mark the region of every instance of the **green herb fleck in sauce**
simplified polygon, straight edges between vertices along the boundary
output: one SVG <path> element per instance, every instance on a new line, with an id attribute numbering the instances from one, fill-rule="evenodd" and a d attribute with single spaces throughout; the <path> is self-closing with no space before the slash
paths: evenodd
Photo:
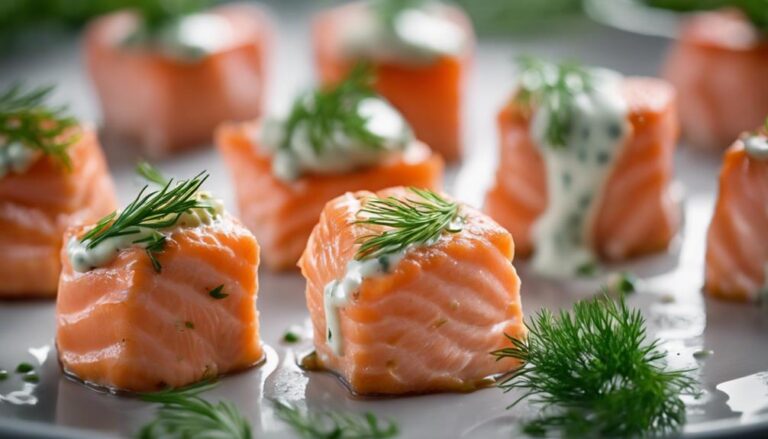
<path id="1" fill-rule="evenodd" d="M 29 363 L 23 362 L 19 364 L 18 364 L 16 368 L 16 373 L 20 373 L 21 374 L 30 372 L 34 370 L 34 366 Z"/>
<path id="2" fill-rule="evenodd" d="M 287 330 L 284 334 L 282 339 L 284 343 L 295 343 L 301 340 L 301 339 L 300 335 L 295 332 L 291 330 Z"/>

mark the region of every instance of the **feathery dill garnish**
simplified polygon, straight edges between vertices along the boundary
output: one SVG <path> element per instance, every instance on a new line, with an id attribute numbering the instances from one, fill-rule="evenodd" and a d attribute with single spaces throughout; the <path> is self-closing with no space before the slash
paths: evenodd
<path id="1" fill-rule="evenodd" d="M 136 166 L 135 171 L 138 175 L 148 181 L 156 184 L 160 186 L 164 186 L 168 183 L 168 179 L 157 169 L 149 163 L 145 161 L 139 161 Z"/>
<path id="2" fill-rule="evenodd" d="M 577 95 L 587 92 L 592 89 L 592 77 L 588 70 L 578 64 L 567 62 L 556 64 L 547 62 L 531 56 L 520 56 L 516 61 L 520 77 L 519 89 L 514 101 L 531 111 L 535 108 L 546 108 L 550 115 L 545 134 L 549 144 L 556 147 L 566 147 L 573 124 L 574 112 L 574 100 Z"/>
<path id="3" fill-rule="evenodd" d="M 68 114 L 66 106 L 51 106 L 45 104 L 55 86 L 50 86 L 27 89 L 20 84 L 15 84 L 0 94 L 0 141 L 6 144 L 18 142 L 27 147 L 38 150 L 45 154 L 55 158 L 67 168 L 71 170 L 71 163 L 67 149 L 80 138 L 80 131 L 75 129 L 78 125 L 78 120 Z"/>
<path id="4" fill-rule="evenodd" d="M 653 7 L 685 12 L 729 8 L 733 8 L 741 10 L 757 29 L 763 32 L 768 32 L 768 0 L 644 0 Z"/>
<path id="5" fill-rule="evenodd" d="M 169 390 L 155 393 L 141 394 L 142 400 L 161 404 L 154 420 L 142 427 L 137 436 L 141 439 L 202 438 L 211 438 L 216 437 L 238 439 L 252 439 L 252 433 L 250 424 L 233 403 L 224 401 L 213 404 L 201 398 L 199 394 L 215 387 L 216 383 L 212 381 L 205 381 L 185 388 Z"/>
<path id="6" fill-rule="evenodd" d="M 222 284 L 218 286 L 209 291 L 208 294 L 213 298 L 218 300 L 223 299 L 229 296 L 229 294 L 223 292 L 224 285 Z"/>
<path id="7" fill-rule="evenodd" d="M 576 303 L 571 312 L 561 311 L 557 316 L 544 309 L 527 322 L 528 334 L 527 341 L 510 337 L 512 346 L 492 353 L 497 359 L 511 358 L 523 361 L 523 366 L 498 384 L 505 392 L 518 388 L 524 392 L 510 407 L 527 398 L 543 407 L 542 415 L 524 426 L 527 432 L 542 434 L 554 429 L 570 437 L 627 437 L 664 434 L 676 431 L 686 422 L 685 406 L 680 395 L 698 395 L 696 381 L 687 375 L 687 370 L 665 371 L 663 363 L 665 354 L 659 347 L 659 340 L 647 342 L 645 321 L 639 310 L 629 309 L 623 300 L 615 301 L 602 297 Z"/>
<path id="8" fill-rule="evenodd" d="M 362 414 L 355 414 L 335 412 L 324 412 L 314 413 L 283 401 L 273 401 L 277 417 L 288 424 L 303 437 L 311 439 L 381 439 L 394 437 L 398 435 L 398 427 L 393 421 L 387 421 L 386 425 L 382 425 L 375 415 L 369 412 Z"/>
<path id="9" fill-rule="evenodd" d="M 195 196 L 203 183 L 207 180 L 208 176 L 205 171 L 188 180 L 181 180 L 174 187 L 172 179 L 165 184 L 162 189 L 145 194 L 148 186 L 144 187 L 133 201 L 120 213 L 114 212 L 101 219 L 96 226 L 81 238 L 81 243 L 88 241 L 87 248 L 92 249 L 105 240 L 110 238 L 139 233 L 141 228 L 160 229 L 173 226 L 184 212 L 197 208 L 206 208 L 210 207 L 206 202 L 196 199 Z"/>
<path id="10" fill-rule="evenodd" d="M 365 200 L 357 215 L 361 217 L 355 224 L 382 226 L 387 227 L 383 231 L 361 237 L 358 241 L 361 245 L 355 255 L 358 260 L 374 258 L 401 251 L 414 244 L 429 242 L 437 238 L 445 231 L 455 233 L 461 230 L 461 225 L 456 222 L 459 211 L 459 204 L 448 200 L 433 191 L 411 187 L 407 189 L 417 197 L 400 199 L 393 197 L 380 198 L 376 197 Z"/>
<path id="11" fill-rule="evenodd" d="M 290 149 L 293 139 L 298 127 L 306 131 L 311 145 L 316 153 L 321 152 L 326 144 L 334 141 L 335 134 L 339 132 L 352 139 L 359 140 L 361 144 L 375 148 L 381 147 L 384 139 L 370 130 L 367 125 L 369 119 L 359 113 L 359 104 L 363 99 L 377 96 L 372 88 L 373 80 L 372 68 L 367 64 L 358 63 L 351 71 L 345 80 L 336 85 L 326 89 L 318 89 L 304 95 L 299 96 L 294 102 L 285 124 L 285 134 L 280 148 Z"/>

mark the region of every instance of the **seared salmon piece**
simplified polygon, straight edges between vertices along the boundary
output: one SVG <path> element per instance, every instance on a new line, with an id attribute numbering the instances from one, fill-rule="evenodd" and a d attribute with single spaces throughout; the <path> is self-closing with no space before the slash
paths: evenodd
<path id="1" fill-rule="evenodd" d="M 274 176 L 272 158 L 261 149 L 255 142 L 258 123 L 224 124 L 217 133 L 217 145 L 231 171 L 238 202 L 240 217 L 244 223 L 256 236 L 264 250 L 262 259 L 268 267 L 276 270 L 293 268 L 304 250 L 307 240 L 321 213 L 326 202 L 346 192 L 368 189 L 378 190 L 393 186 L 404 185 L 434 189 L 440 188 L 443 168 L 442 159 L 422 143 L 418 142 L 408 147 L 404 152 L 395 154 L 376 165 L 349 172 L 334 174 L 306 174 L 293 181 L 284 181 Z"/>
<path id="2" fill-rule="evenodd" d="M 100 102 L 107 132 L 115 136 L 142 145 L 144 153 L 156 157 L 182 151 L 193 146 L 210 143 L 216 126 L 226 120 L 247 120 L 260 115 L 267 85 L 266 80 L 267 53 L 271 38 L 271 25 L 264 11 L 252 5 L 230 4 L 205 11 L 186 25 L 188 36 L 209 49 L 202 57 L 185 59 L 169 55 L 156 48 L 127 46 L 124 42 L 139 25 L 139 17 L 131 12 L 117 12 L 97 19 L 88 26 L 84 43 L 87 66 Z M 214 19 L 213 23 L 198 19 L 200 15 Z"/>
<path id="3" fill-rule="evenodd" d="M 719 11 L 697 14 L 687 22 L 667 58 L 663 74 L 677 89 L 679 96 L 680 116 L 684 135 L 691 144 L 704 148 L 724 149 L 742 132 L 759 125 L 768 111 L 768 40 L 747 20 L 740 13 L 733 11 Z"/>
<path id="4" fill-rule="evenodd" d="M 79 140 L 67 148 L 71 168 L 67 168 L 58 158 L 48 155 L 42 155 L 23 173 L 10 172 L 0 178 L 0 254 L 4 254 L 4 260 L 0 267 L 0 298 L 52 297 L 56 295 L 60 269 L 59 254 L 62 247 L 62 236 L 68 227 L 93 222 L 116 208 L 116 200 L 112 180 L 95 132 L 88 128 L 80 128 Z"/>
<path id="5" fill-rule="evenodd" d="M 719 181 L 719 191 L 714 214 L 707 235 L 705 292 L 719 298 L 741 301 L 765 300 L 768 263 L 768 170 L 768 131 L 763 130 L 762 134 L 745 134 L 726 151 Z M 752 141 L 756 152 L 744 145 Z"/>
<path id="6" fill-rule="evenodd" d="M 413 128 L 417 138 L 431 147 L 448 161 L 458 160 L 461 156 L 463 86 L 471 63 L 474 34 L 471 23 L 466 15 L 459 8 L 447 7 L 449 19 L 463 29 L 468 42 L 459 56 L 442 55 L 432 62 L 420 63 L 398 62 L 392 59 L 364 59 L 374 67 L 376 90 L 397 108 Z M 343 23 L 358 20 L 365 6 L 362 1 L 330 9 L 314 16 L 312 27 L 314 54 L 317 73 L 322 83 L 336 83 L 343 79 L 354 65 L 363 59 L 347 55 L 341 46 L 339 32 Z"/>
<path id="7" fill-rule="evenodd" d="M 254 236 L 234 218 L 223 213 L 215 222 L 194 227 L 177 227 L 168 236 L 163 252 L 156 256 L 163 268 L 158 273 L 144 248 L 133 246 L 123 248 L 109 264 L 83 272 L 75 271 L 65 248 L 61 255 L 63 265 L 56 308 L 57 333 L 56 340 L 60 361 L 65 373 L 87 383 L 115 390 L 145 392 L 185 386 L 200 380 L 247 368 L 262 360 L 263 349 L 260 343 L 257 306 L 259 248 Z M 88 226 L 69 230 L 64 240 L 82 237 Z"/>
<path id="8" fill-rule="evenodd" d="M 344 282 L 363 240 L 388 229 L 355 222 L 366 217 L 360 211 L 373 197 L 418 201 L 414 194 L 402 188 L 392 188 L 375 193 L 364 191 L 345 194 L 328 202 L 311 236 L 299 264 L 307 281 L 306 298 L 314 329 L 314 341 L 318 366 L 338 374 L 356 394 L 401 394 L 452 391 L 470 391 L 488 383 L 487 378 L 514 369 L 518 364 L 508 359 L 498 361 L 488 353 L 511 344 L 505 335 L 520 339 L 525 336 L 519 291 L 520 281 L 512 264 L 514 245 L 511 235 L 487 216 L 462 204 L 458 212 L 462 225 L 459 231 L 443 232 L 436 240 L 408 247 L 401 256 L 383 265 L 383 272 L 369 277 L 363 276 L 357 288 L 349 291 L 348 303 L 337 309 L 337 316 L 327 315 L 328 286 L 336 282 Z M 330 321 L 337 321 L 340 334 L 331 332 Z M 340 344 L 340 350 L 334 348 L 331 339 Z"/>
<path id="9" fill-rule="evenodd" d="M 622 89 L 628 108 L 629 132 L 610 170 L 596 201 L 595 214 L 590 217 L 590 245 L 599 256 L 607 260 L 620 260 L 664 250 L 677 232 L 680 220 L 678 206 L 669 191 L 673 170 L 673 155 L 678 133 L 674 89 L 664 81 L 650 78 L 624 78 Z M 539 149 L 530 136 L 530 113 L 511 102 L 498 114 L 498 124 L 501 156 L 495 184 L 486 196 L 485 211 L 514 235 L 518 255 L 529 256 L 534 250 L 532 228 L 547 206 L 547 184 L 545 166 Z"/>

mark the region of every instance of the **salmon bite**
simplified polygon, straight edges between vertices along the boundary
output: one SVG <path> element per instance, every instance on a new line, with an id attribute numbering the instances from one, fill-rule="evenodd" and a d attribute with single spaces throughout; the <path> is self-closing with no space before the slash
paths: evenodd
<path id="1" fill-rule="evenodd" d="M 326 205 L 299 264 L 307 282 L 306 299 L 313 326 L 317 366 L 338 374 L 355 393 L 396 395 L 427 392 L 470 391 L 492 383 L 492 376 L 513 370 L 519 363 L 511 359 L 496 360 L 488 353 L 509 346 L 508 337 L 524 338 L 525 332 L 519 291 L 520 281 L 512 264 L 514 245 L 511 235 L 484 214 L 432 191 L 414 189 L 390 188 L 376 193 L 364 191 L 341 195 Z"/>

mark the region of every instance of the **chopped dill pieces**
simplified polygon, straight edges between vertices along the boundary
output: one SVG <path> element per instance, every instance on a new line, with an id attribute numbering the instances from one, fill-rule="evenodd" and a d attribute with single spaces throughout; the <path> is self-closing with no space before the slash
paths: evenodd
<path id="1" fill-rule="evenodd" d="M 195 327 L 194 323 L 190 321 L 185 321 L 185 323 L 184 324 L 187 329 L 194 329 Z"/>
<path id="2" fill-rule="evenodd" d="M 213 298 L 218 300 L 223 299 L 229 296 L 229 294 L 223 292 L 224 285 L 222 284 L 218 286 L 209 291 L 208 294 Z"/>
<path id="3" fill-rule="evenodd" d="M 688 370 L 667 370 L 664 365 L 665 354 L 660 348 L 658 339 L 648 343 L 644 319 L 639 310 L 629 309 L 623 300 L 615 301 L 604 297 L 575 303 L 572 311 L 562 311 L 555 315 L 544 309 L 526 323 L 529 333 L 526 341 L 509 337 L 513 346 L 493 352 L 498 359 L 509 358 L 521 361 L 523 366 L 498 383 L 504 392 L 515 390 L 523 392 L 512 406 L 525 399 L 542 407 L 539 417 L 525 424 L 525 431 L 540 434 L 558 432 L 567 437 L 628 437 L 664 435 L 677 432 L 686 421 L 685 405 L 680 397 L 686 395 L 699 396 L 697 382 L 687 375 Z"/>
<path id="4" fill-rule="evenodd" d="M 285 343 L 295 343 L 300 341 L 301 340 L 301 336 L 296 332 L 290 329 L 287 329 L 283 335 L 282 340 Z"/>
<path id="5" fill-rule="evenodd" d="M 692 355 L 693 357 L 698 360 L 707 358 L 715 353 L 714 352 L 713 350 L 704 349 L 703 349 L 695 351 Z"/>
<path id="6" fill-rule="evenodd" d="M 3 381 L 7 379 L 9 375 L 8 371 L 4 369 L 0 369 L 0 381 Z"/>
<path id="7" fill-rule="evenodd" d="M 19 364 L 18 364 L 16 368 L 16 373 L 20 373 L 21 374 L 30 372 L 34 370 L 34 366 L 29 363 L 23 362 Z"/>
<path id="8" fill-rule="evenodd" d="M 596 275 L 598 270 L 598 265 L 594 262 L 591 262 L 583 264 L 576 269 L 576 275 L 580 277 L 592 277 Z"/>
<path id="9" fill-rule="evenodd" d="M 536 108 L 547 108 L 550 118 L 547 124 L 545 136 L 549 144 L 555 147 L 565 147 L 574 125 L 574 102 L 577 96 L 591 90 L 593 80 L 589 70 L 577 64 L 568 62 L 555 64 L 530 56 L 517 57 L 516 63 L 520 74 L 519 89 L 514 101 L 531 111 Z"/>
<path id="10" fill-rule="evenodd" d="M 606 281 L 606 285 L 601 290 L 597 296 L 604 295 L 613 299 L 621 299 L 628 295 L 634 294 L 637 290 L 638 279 L 630 273 L 624 272 L 619 273 L 613 273 L 609 275 Z"/>
<path id="11" fill-rule="evenodd" d="M 206 438 L 252 439 L 251 425 L 232 402 L 222 401 L 215 404 L 209 402 L 198 395 L 215 387 L 216 383 L 212 381 L 204 381 L 188 387 L 141 395 L 141 400 L 161 404 L 157 411 L 154 419 L 139 430 L 137 437 L 141 439 L 173 439 Z"/>
<path id="12" fill-rule="evenodd" d="M 303 437 L 309 439 L 382 439 L 395 437 L 399 433 L 397 425 L 393 421 L 382 422 L 373 414 L 369 412 L 362 414 L 329 411 L 319 412 L 313 412 L 283 401 L 274 401 L 276 416 L 288 424 L 299 434 Z"/>
<path id="13" fill-rule="evenodd" d="M 401 199 L 392 196 L 385 198 L 374 197 L 366 200 L 358 213 L 359 219 L 354 223 L 385 227 L 382 231 L 359 238 L 360 247 L 354 258 L 360 260 L 379 257 L 405 250 L 409 245 L 427 243 L 437 239 L 443 232 L 456 233 L 462 229 L 459 213 L 459 204 L 448 200 L 433 191 L 411 187 L 407 189 L 416 197 Z"/>
<path id="14" fill-rule="evenodd" d="M 31 89 L 24 87 L 20 84 L 16 84 L 3 91 L 0 95 L 0 144 L 9 145 L 16 143 L 50 156 L 54 158 L 69 170 L 72 166 L 68 152 L 68 148 L 80 139 L 81 133 L 78 127 L 78 120 L 68 114 L 66 107 L 62 106 L 52 106 L 45 104 L 54 88 L 50 86 Z"/>
<path id="15" fill-rule="evenodd" d="M 28 373 L 23 376 L 22 379 L 24 382 L 33 383 L 37 383 L 41 380 L 40 379 L 38 375 L 34 373 Z"/>

